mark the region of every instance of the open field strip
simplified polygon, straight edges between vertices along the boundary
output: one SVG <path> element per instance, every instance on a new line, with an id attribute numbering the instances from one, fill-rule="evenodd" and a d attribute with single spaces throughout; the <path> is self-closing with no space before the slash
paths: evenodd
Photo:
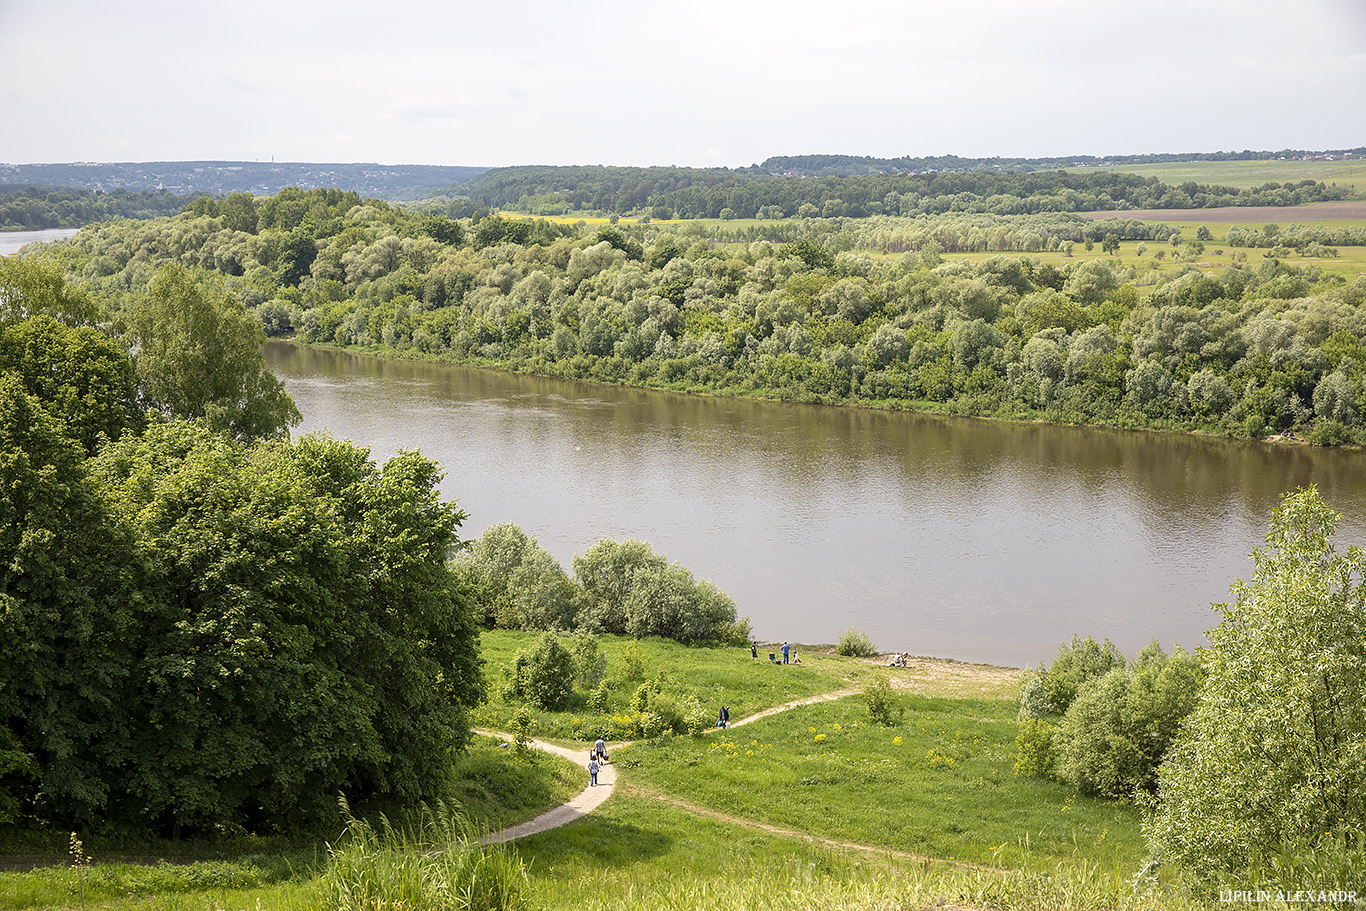
<path id="1" fill-rule="evenodd" d="M 1202 184 L 1229 186 L 1241 189 L 1258 187 L 1269 182 L 1283 183 L 1310 180 L 1342 185 L 1353 185 L 1366 192 L 1366 161 L 1354 160 L 1317 161 L 1262 160 L 1252 161 L 1199 161 L 1111 165 L 1104 168 L 1067 169 L 1077 172 L 1107 170 L 1155 177 L 1170 186 L 1190 181 Z"/>

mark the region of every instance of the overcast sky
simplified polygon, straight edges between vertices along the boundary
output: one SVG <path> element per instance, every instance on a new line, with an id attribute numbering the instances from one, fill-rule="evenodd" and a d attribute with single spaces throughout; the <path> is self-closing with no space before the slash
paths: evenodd
<path id="1" fill-rule="evenodd" d="M 1366 146 L 1366 0 L 969 0 L 963 3 L 916 0 L 619 2 L 408 0 L 306 2 L 246 0 L 211 5 L 182 0 L 0 0 L 0 162 L 255 160 L 463 165 L 562 164 L 746 166 L 774 155 L 837 153 L 882 157 L 940 155 L 1021 157 L 1288 148 L 1324 149 Z"/>

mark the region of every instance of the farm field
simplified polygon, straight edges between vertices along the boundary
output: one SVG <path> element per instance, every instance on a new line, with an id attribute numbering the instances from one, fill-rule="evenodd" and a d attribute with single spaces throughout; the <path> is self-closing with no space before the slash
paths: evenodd
<path id="1" fill-rule="evenodd" d="M 1240 188 L 1254 188 L 1269 182 L 1282 183 L 1305 180 L 1320 181 L 1342 185 L 1354 185 L 1366 192 L 1366 161 L 1353 160 L 1319 161 L 1296 161 L 1262 160 L 1258 161 L 1195 161 L 1151 164 L 1117 165 L 1090 170 L 1109 170 L 1155 177 L 1169 184 L 1179 184 L 1187 181 Z"/>

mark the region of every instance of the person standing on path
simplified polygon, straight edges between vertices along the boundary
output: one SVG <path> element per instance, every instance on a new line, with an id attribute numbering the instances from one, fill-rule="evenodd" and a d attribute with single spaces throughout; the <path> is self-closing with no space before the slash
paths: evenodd
<path id="1" fill-rule="evenodd" d="M 789 644 L 785 641 L 781 648 L 783 659 L 783 664 L 789 664 Z"/>
<path id="2" fill-rule="evenodd" d="M 590 786 L 596 786 L 598 773 L 601 767 L 596 755 L 590 758 L 587 768 L 590 774 Z"/>
<path id="3" fill-rule="evenodd" d="M 721 726 L 724 728 L 729 728 L 729 712 L 727 707 L 723 705 L 720 711 Z"/>

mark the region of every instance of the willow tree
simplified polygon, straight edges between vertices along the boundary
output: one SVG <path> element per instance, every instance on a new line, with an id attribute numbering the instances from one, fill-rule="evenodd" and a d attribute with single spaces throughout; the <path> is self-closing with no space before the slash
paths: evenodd
<path id="1" fill-rule="evenodd" d="M 204 420 L 209 427 L 240 439 L 279 438 L 302 417 L 280 381 L 267 369 L 261 349 L 266 339 L 260 323 L 233 295 L 210 281 L 174 264 L 159 268 L 145 294 L 131 301 L 120 316 L 136 369 L 140 395 L 145 405 L 174 417 Z"/>
<path id="2" fill-rule="evenodd" d="M 1209 634 L 1211 645 L 1202 652 L 1208 674 L 1197 705 L 1159 772 L 1159 799 L 1144 822 L 1155 852 L 1203 876 L 1248 869 L 1259 858 L 1340 854 L 1342 841 L 1366 828 L 1366 570 L 1366 557 L 1358 546 L 1339 553 L 1330 541 L 1341 520 L 1312 487 L 1287 494 L 1273 513 L 1265 546 L 1252 553 L 1255 569 L 1251 582 L 1234 582 L 1231 602 L 1215 605 L 1224 618 Z"/>

